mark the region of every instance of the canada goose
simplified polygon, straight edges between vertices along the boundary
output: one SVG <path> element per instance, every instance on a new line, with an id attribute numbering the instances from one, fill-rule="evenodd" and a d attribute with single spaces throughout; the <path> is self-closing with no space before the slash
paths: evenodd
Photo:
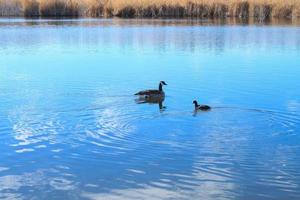
<path id="1" fill-rule="evenodd" d="M 194 99 L 193 103 L 195 106 L 195 111 L 198 110 L 207 111 L 211 109 L 211 107 L 207 105 L 199 105 L 197 101 L 195 100 Z"/>
<path id="2" fill-rule="evenodd" d="M 165 94 L 163 90 L 163 85 L 167 85 L 164 81 L 160 81 L 159 85 L 159 89 L 157 90 L 147 90 L 141 91 L 135 94 L 135 95 L 144 96 L 145 99 L 158 98 L 164 98 L 165 96 Z"/>

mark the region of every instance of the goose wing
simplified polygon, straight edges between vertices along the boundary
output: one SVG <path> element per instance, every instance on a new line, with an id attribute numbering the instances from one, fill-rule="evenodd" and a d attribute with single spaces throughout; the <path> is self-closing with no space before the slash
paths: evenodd
<path id="1" fill-rule="evenodd" d="M 145 91 L 141 91 L 135 94 L 136 95 L 151 95 L 158 94 L 162 93 L 158 90 L 143 90 Z"/>
<path id="2" fill-rule="evenodd" d="M 201 110 L 210 110 L 212 108 L 210 106 L 206 105 L 200 105 L 199 108 Z"/>

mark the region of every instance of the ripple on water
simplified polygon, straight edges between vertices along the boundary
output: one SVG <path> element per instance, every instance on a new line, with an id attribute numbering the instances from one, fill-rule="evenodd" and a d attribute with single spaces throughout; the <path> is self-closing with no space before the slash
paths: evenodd
<path id="1" fill-rule="evenodd" d="M 16 117 L 11 116 L 10 123 L 13 124 L 12 129 L 12 135 L 16 141 L 9 145 L 16 148 L 16 153 L 21 153 L 30 151 L 34 151 L 37 149 L 44 148 L 51 144 L 57 143 L 56 136 L 60 130 L 62 126 L 55 118 L 49 118 L 46 116 L 32 115 L 28 113 L 20 116 Z"/>
<path id="2" fill-rule="evenodd" d="M 77 114 L 78 122 L 76 128 L 78 131 L 79 137 L 76 137 L 77 142 L 88 145 L 89 144 L 95 145 L 99 147 L 108 148 L 112 148 L 117 150 L 121 152 L 124 152 L 130 149 L 136 144 L 141 143 L 143 139 L 136 140 L 135 136 L 132 135 L 136 133 L 136 124 L 145 117 L 139 113 L 135 113 L 135 105 L 123 107 L 124 101 L 132 101 L 131 98 L 126 97 L 120 100 L 121 97 L 117 97 L 113 96 L 108 98 L 108 100 L 104 98 L 100 102 L 96 102 L 94 106 L 88 109 L 83 110 L 82 113 Z"/>
<path id="3" fill-rule="evenodd" d="M 158 199 L 163 195 L 181 198 L 194 197 L 229 199 L 234 197 L 241 198 L 254 194 L 255 198 L 260 199 L 267 197 L 272 197 L 272 193 L 280 194 L 287 191 L 290 197 L 299 197 L 299 173 L 294 170 L 300 167 L 296 157 L 296 152 L 299 151 L 299 147 L 293 150 L 290 145 L 276 139 L 277 135 L 272 134 L 278 130 L 285 131 L 288 124 L 289 130 L 296 131 L 294 124 L 284 122 L 296 119 L 299 116 L 273 111 L 253 109 L 218 108 L 204 115 L 200 114 L 193 118 L 190 112 L 171 112 L 156 118 L 150 118 L 142 119 L 147 123 L 135 123 L 136 129 L 141 136 L 135 135 L 135 141 L 142 140 L 144 147 L 137 146 L 132 148 L 134 157 L 128 157 L 126 166 L 120 166 L 132 175 L 124 177 L 120 176 L 120 185 L 133 184 L 129 189 L 115 189 L 102 193 L 83 192 L 83 196 L 92 199 L 118 198 L 122 199 L 145 198 Z M 281 136 L 287 137 L 292 135 L 288 132 L 282 132 Z M 135 161 L 139 162 L 139 167 L 134 166 Z M 287 160 L 283 155 L 294 158 Z M 240 193 L 240 189 L 246 191 L 244 194 Z M 150 195 L 149 190 L 156 193 Z M 261 186 L 267 190 L 260 190 Z M 140 179 L 150 180 L 144 182 Z M 281 149 L 285 145 L 287 149 Z M 176 120 L 172 119 L 176 116 Z"/>
<path id="4" fill-rule="evenodd" d="M 167 111 L 160 113 L 156 110 L 140 110 L 144 106 L 126 102 L 127 108 L 122 107 L 119 98 L 110 97 L 103 101 L 96 102 L 89 108 L 64 111 L 60 112 L 50 112 L 46 115 L 40 115 L 37 111 L 25 112 L 21 109 L 10 114 L 10 122 L 13 126 L 11 135 L 15 141 L 11 145 L 17 153 L 34 153 L 33 151 L 49 150 L 60 156 L 49 158 L 49 162 L 64 162 L 63 168 L 57 167 L 57 172 L 45 177 L 52 191 L 74 191 L 84 183 L 86 191 L 82 191 L 81 196 L 92 199 L 119 198 L 125 199 L 136 198 L 147 198 L 158 199 L 163 195 L 171 198 L 202 197 L 208 199 L 216 198 L 225 199 L 234 197 L 241 198 L 249 194 L 256 194 L 258 198 L 270 195 L 269 191 L 276 193 L 287 192 L 292 196 L 299 196 L 299 174 L 296 169 L 300 167 L 296 157 L 300 147 L 287 138 L 293 138 L 296 134 L 299 116 L 295 114 L 265 110 L 228 107 L 216 107 L 210 112 L 199 112 L 196 116 L 190 111 Z M 2 186 L 19 191 L 23 183 L 38 187 L 33 183 L 24 182 L 24 177 L 8 177 L 2 176 Z M 92 174 L 94 178 L 87 178 L 87 183 L 79 177 L 77 164 L 92 171 L 87 171 L 83 174 L 88 177 Z M 13 178 L 16 182 L 14 186 L 5 185 L 5 180 Z M 107 192 L 98 187 L 104 184 L 108 185 Z M 102 179 L 106 174 L 110 175 L 110 180 Z M 239 193 L 240 190 L 248 190 L 243 194 Z M 259 190 L 262 186 L 267 190 Z M 278 137 L 285 138 L 278 141 Z M 129 99 L 124 97 L 123 102 Z M 2 127 L 2 131 L 8 130 Z M 99 166 L 99 170 L 94 169 Z"/>

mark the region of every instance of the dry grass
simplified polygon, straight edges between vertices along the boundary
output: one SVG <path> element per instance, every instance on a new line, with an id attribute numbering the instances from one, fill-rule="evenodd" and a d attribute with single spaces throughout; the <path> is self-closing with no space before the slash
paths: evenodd
<path id="1" fill-rule="evenodd" d="M 22 5 L 20 1 L 18 0 L 0 0 L 0 16 L 22 16 L 23 14 Z"/>
<path id="2" fill-rule="evenodd" d="M 253 17 L 258 18 L 263 20 L 272 17 L 284 18 L 299 17 L 300 15 L 300 0 L 130 0 L 108 0 L 106 3 L 107 10 L 112 11 L 111 15 L 131 17 L 192 17 L 213 18 L 236 17 L 244 18 Z"/>
<path id="3" fill-rule="evenodd" d="M 186 17 L 209 18 L 219 18 L 232 17 L 245 18 L 253 17 L 261 20 L 265 20 L 273 17 L 278 18 L 287 18 L 300 17 L 300 0 L 0 0 L 0 16 L 15 16 L 38 17 L 76 17 L 80 16 L 97 17 L 109 17 L 113 16 L 126 17 L 149 17 L 153 18 L 162 17 Z"/>

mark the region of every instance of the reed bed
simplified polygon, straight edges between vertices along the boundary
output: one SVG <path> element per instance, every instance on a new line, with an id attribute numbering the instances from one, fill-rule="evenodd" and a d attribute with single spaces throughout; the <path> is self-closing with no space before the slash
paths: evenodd
<path id="1" fill-rule="evenodd" d="M 245 19 L 252 17 L 261 20 L 266 20 L 272 18 L 291 18 L 300 17 L 300 0 L 0 0 L 0 16 L 7 16 L 42 17 L 114 17 L 114 16 L 126 18 L 182 18 L 186 17 L 195 18 L 220 18 L 235 17 Z"/>

